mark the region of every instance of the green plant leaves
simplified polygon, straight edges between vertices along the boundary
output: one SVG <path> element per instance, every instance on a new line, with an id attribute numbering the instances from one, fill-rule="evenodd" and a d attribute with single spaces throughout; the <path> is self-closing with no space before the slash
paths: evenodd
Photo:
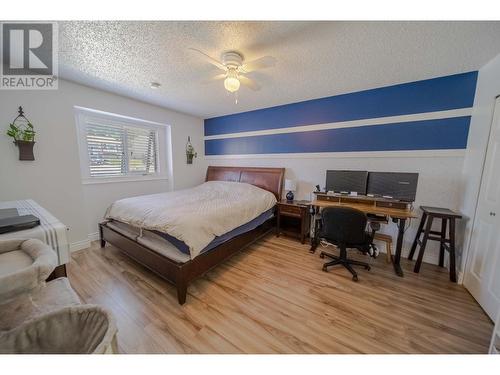
<path id="1" fill-rule="evenodd" d="M 15 124 L 11 123 L 10 125 L 9 123 L 9 129 L 8 129 L 6 134 L 14 139 L 15 141 L 20 140 L 31 142 L 33 143 L 36 132 L 32 129 L 34 128 L 32 124 L 28 123 L 26 129 L 21 129 L 17 126 Z"/>

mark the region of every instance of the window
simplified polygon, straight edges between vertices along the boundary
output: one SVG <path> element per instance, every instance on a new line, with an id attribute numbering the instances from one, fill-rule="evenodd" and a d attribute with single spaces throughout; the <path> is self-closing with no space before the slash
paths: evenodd
<path id="1" fill-rule="evenodd" d="M 82 176 L 86 182 L 95 182 L 137 179 L 148 179 L 162 176 L 159 160 L 160 158 L 159 141 L 166 136 L 165 126 L 147 121 L 76 107 L 76 113 L 79 141 Z"/>
<path id="2" fill-rule="evenodd" d="M 123 176 L 129 174 L 143 174 L 141 175 L 154 174 L 156 171 L 157 157 L 157 131 L 153 129 L 147 129 L 134 127 L 99 124 L 89 122 L 86 127 L 86 136 L 87 150 L 89 161 L 89 171 L 91 177 L 102 177 Z"/>

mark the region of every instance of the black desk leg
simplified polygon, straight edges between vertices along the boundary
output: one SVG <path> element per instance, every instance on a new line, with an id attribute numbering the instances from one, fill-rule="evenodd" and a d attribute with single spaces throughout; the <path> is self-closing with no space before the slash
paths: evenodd
<path id="1" fill-rule="evenodd" d="M 403 277 L 404 275 L 402 269 L 400 265 L 402 248 L 403 240 L 405 229 L 405 225 L 406 219 L 402 218 L 398 219 L 399 223 L 398 224 L 398 233 L 396 249 L 395 255 L 393 259 L 393 263 L 395 272 L 398 276 Z"/>
<path id="2" fill-rule="evenodd" d="M 319 220 L 316 220 L 316 213 L 318 212 L 318 208 L 314 207 L 311 211 L 311 219 L 313 220 L 314 224 L 314 234 L 311 238 L 311 244 L 310 253 L 315 253 L 317 247 L 319 243 Z"/>

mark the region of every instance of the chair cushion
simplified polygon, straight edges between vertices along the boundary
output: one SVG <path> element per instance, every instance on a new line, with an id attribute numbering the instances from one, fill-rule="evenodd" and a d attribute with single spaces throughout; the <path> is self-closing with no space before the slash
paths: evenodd
<path id="1" fill-rule="evenodd" d="M 43 286 L 33 291 L 29 294 L 24 294 L 12 299 L 6 303 L 0 304 L 0 331 L 4 331 L 12 329 L 26 321 L 34 318 L 38 316 L 64 307 L 80 305 L 80 299 L 71 287 L 67 278 L 61 277 L 47 283 Z"/>
<path id="2" fill-rule="evenodd" d="M 33 259 L 25 252 L 21 250 L 15 250 L 10 252 L 0 253 L 0 276 L 11 274 L 28 267 L 33 264 Z"/>

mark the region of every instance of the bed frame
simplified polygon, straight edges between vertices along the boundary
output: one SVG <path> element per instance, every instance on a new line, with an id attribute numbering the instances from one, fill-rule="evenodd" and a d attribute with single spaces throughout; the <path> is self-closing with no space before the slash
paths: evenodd
<path id="1" fill-rule="evenodd" d="M 106 221 L 99 224 L 101 247 L 105 248 L 106 241 L 113 245 L 133 259 L 176 286 L 178 301 L 180 305 L 185 304 L 188 284 L 206 272 L 224 261 L 231 256 L 253 243 L 272 230 L 275 226 L 275 218 L 271 218 L 253 230 L 237 236 L 204 253 L 185 263 L 179 263 L 164 256 L 108 227 Z M 280 202 L 285 168 L 224 167 L 209 166 L 206 175 L 206 181 L 232 181 L 248 183 L 257 186 L 273 193 Z"/>

